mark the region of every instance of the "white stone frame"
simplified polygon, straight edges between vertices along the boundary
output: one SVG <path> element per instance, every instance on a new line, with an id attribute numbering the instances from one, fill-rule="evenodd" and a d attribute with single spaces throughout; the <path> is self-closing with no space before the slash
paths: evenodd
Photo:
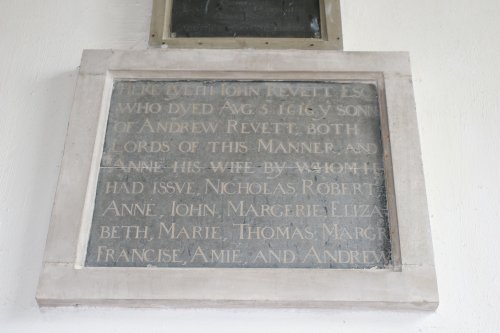
<path id="1" fill-rule="evenodd" d="M 395 308 L 433 310 L 439 305 L 431 236 L 409 59 L 408 53 L 391 53 L 281 50 L 222 50 L 152 49 L 140 51 L 92 50 L 84 52 L 67 136 L 65 149 L 37 295 L 40 306 L 103 305 L 138 307 L 172 306 L 181 307 L 307 307 L 316 308 L 339 307 Z M 392 269 L 369 270 L 310 269 L 135 268 L 96 268 L 83 266 L 91 220 L 99 163 L 102 152 L 107 117 L 114 80 L 125 79 L 188 79 L 317 80 L 351 80 L 376 82 L 381 98 L 382 128 L 389 200 L 389 215 L 395 265 Z"/>

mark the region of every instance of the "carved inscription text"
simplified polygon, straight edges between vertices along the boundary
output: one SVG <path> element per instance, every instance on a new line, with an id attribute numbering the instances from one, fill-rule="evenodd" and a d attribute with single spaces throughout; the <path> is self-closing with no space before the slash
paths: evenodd
<path id="1" fill-rule="evenodd" d="M 94 267 L 186 267 L 362 269 L 387 267 L 392 263 L 378 94 L 377 85 L 358 82 L 219 81 L 117 81 L 114 86 L 98 180 L 86 265 Z"/>

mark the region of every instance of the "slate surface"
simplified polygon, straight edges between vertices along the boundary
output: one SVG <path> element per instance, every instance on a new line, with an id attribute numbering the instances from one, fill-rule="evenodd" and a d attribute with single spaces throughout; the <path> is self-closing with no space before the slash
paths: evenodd
<path id="1" fill-rule="evenodd" d="M 359 83 L 319 82 L 181 81 L 119 81 L 114 87 L 95 201 L 95 207 L 86 261 L 86 266 L 109 267 L 147 267 L 308 268 L 364 269 L 391 265 L 391 255 L 377 90 L 374 85 Z"/>
<path id="2" fill-rule="evenodd" d="M 292 0 L 288 1 L 266 0 L 234 0 L 230 1 L 212 0 L 174 0 L 172 12 L 172 32 L 175 37 L 279 37 L 302 38 L 321 38 L 319 0 Z"/>

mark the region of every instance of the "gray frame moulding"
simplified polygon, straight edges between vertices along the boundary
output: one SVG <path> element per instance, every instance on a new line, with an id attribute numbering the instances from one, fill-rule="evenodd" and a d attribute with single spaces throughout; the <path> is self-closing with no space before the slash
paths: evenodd
<path id="1" fill-rule="evenodd" d="M 135 307 L 173 306 L 180 307 L 282 307 L 313 308 L 351 307 L 434 310 L 439 304 L 424 178 L 408 53 L 391 53 L 285 50 L 226 50 L 152 49 L 138 51 L 92 50 L 84 52 L 80 69 L 45 253 L 44 262 L 37 293 L 37 301 L 41 306 L 104 305 Z M 181 79 L 286 80 L 325 80 L 374 82 L 379 89 L 389 214 L 394 264 L 393 268 L 372 270 L 177 268 L 101 268 L 85 267 L 84 262 L 92 215 L 99 164 L 102 152 L 113 81 L 137 79 L 168 80 Z"/>
<path id="2" fill-rule="evenodd" d="M 245 48 L 268 49 L 320 49 L 343 50 L 343 45 L 340 0 L 320 0 L 321 30 L 321 38 L 260 38 L 238 37 L 234 38 L 230 37 L 177 38 L 172 36 L 171 32 L 172 0 L 153 0 L 153 8 L 151 21 L 149 45 L 153 47 L 196 48 Z"/>

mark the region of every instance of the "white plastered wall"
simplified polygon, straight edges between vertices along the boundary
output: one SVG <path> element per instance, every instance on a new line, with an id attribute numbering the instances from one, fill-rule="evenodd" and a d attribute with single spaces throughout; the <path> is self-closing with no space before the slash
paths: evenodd
<path id="1" fill-rule="evenodd" d="M 0 0 L 0 332 L 204 332 L 408 332 L 496 332 L 500 330 L 500 186 L 500 2 L 496 0 L 347 0 L 342 2 L 345 49 L 365 51 L 410 51 L 433 235 L 441 305 L 436 313 L 376 312 L 369 311 L 237 310 L 140 310 L 80 308 L 39 310 L 34 298 L 61 158 L 78 65 L 83 48 L 104 48 L 141 49 L 147 46 L 151 0 Z"/>

